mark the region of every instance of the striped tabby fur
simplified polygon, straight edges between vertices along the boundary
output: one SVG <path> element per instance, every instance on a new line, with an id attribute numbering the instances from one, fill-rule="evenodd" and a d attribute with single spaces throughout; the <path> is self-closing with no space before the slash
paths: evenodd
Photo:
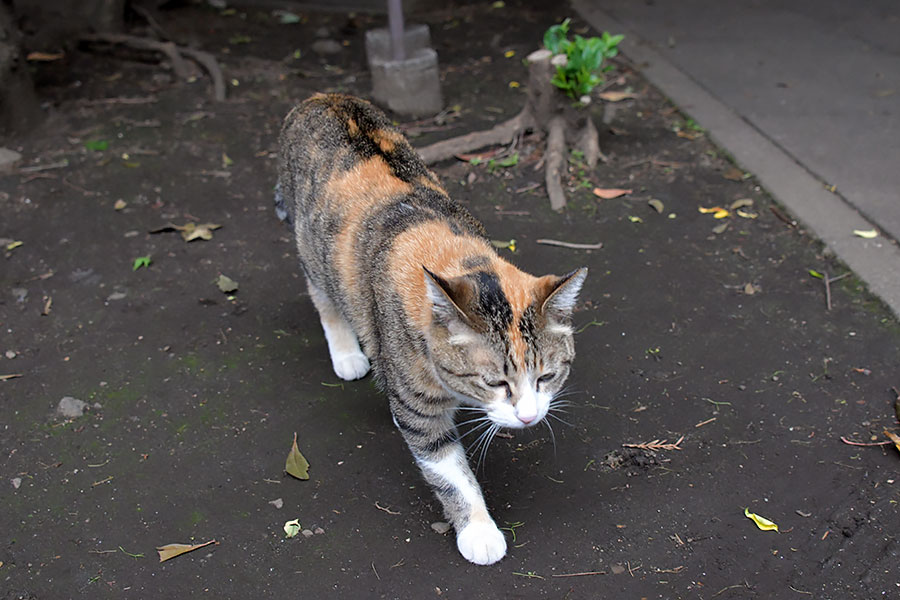
<path id="1" fill-rule="evenodd" d="M 381 111 L 363 100 L 339 94 L 318 94 L 297 106 L 287 115 L 280 136 L 279 184 L 276 199 L 279 214 L 293 225 L 301 263 L 326 336 L 335 374 L 346 380 L 363 377 L 374 363 L 376 378 L 388 397 L 394 420 L 457 533 L 457 545 L 464 558 L 478 564 L 493 564 L 506 554 L 506 542 L 488 512 L 478 484 L 468 464 L 453 418 L 463 405 L 483 415 L 478 422 L 491 436 L 500 427 L 520 428 L 538 423 L 547 415 L 551 401 L 566 379 L 575 354 L 569 317 L 587 270 L 583 268 L 561 277 L 551 275 L 538 278 L 522 272 L 496 254 L 479 223 L 462 206 L 452 201 L 434 174 L 428 170 L 406 140 Z"/>

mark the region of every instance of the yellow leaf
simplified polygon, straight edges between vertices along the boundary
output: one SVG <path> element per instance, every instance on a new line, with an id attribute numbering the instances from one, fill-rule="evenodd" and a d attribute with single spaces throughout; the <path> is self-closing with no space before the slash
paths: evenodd
<path id="1" fill-rule="evenodd" d="M 520 87 L 520 86 L 519 82 L 515 81 L 510 81 L 508 85 L 509 85 L 510 88 L 516 88 Z"/>
<path id="2" fill-rule="evenodd" d="M 309 475 L 308 470 L 310 465 L 305 458 L 300 452 L 297 443 L 297 436 L 294 432 L 293 444 L 285 463 L 285 470 L 289 475 L 302 480 L 309 480 Z"/>
<path id="3" fill-rule="evenodd" d="M 629 215 L 628 218 L 632 223 L 643 223 L 643 221 L 640 217 L 636 216 L 633 216 Z"/>
<path id="4" fill-rule="evenodd" d="M 661 214 L 664 210 L 664 204 L 660 200 L 656 199 L 649 199 L 648 203 L 656 212 Z"/>
<path id="5" fill-rule="evenodd" d="M 509 58 L 515 56 L 515 51 L 513 50 L 509 50 L 504 53 L 504 57 Z"/>
<path id="6" fill-rule="evenodd" d="M 755 219 L 759 216 L 757 215 L 759 214 L 751 212 L 738 209 L 736 212 L 737 215 L 743 218 L 748 219 Z"/>
<path id="7" fill-rule="evenodd" d="M 23 245 L 24 243 L 23 241 L 17 240 L 18 241 L 13 241 L 7 244 L 5 248 L 7 249 L 5 250 L 13 250 Z"/>
<path id="8" fill-rule="evenodd" d="M 778 525 L 771 521 L 754 513 L 751 513 L 748 508 L 745 508 L 744 515 L 755 523 L 760 530 L 768 531 L 773 530 L 777 532 L 779 531 Z"/>
<path id="9" fill-rule="evenodd" d="M 285 523 L 283 528 L 287 538 L 292 538 L 296 536 L 301 530 L 301 526 L 298 519 L 294 519 Z"/>
<path id="10" fill-rule="evenodd" d="M 714 219 L 720 219 L 728 217 L 730 214 L 729 210 L 724 209 L 720 209 L 713 214 Z"/>
<path id="11" fill-rule="evenodd" d="M 698 207 L 698 211 L 701 213 L 705 214 L 710 213 L 715 213 L 724 209 L 718 206 L 708 208 L 704 207 Z"/>
<path id="12" fill-rule="evenodd" d="M 886 429 L 884 429 L 884 434 L 894 443 L 896 448 L 900 451 L 900 436 L 897 435 Z"/>
<path id="13" fill-rule="evenodd" d="M 878 236 L 877 230 L 871 229 L 873 230 L 853 230 L 854 235 L 864 238 L 868 239 L 872 239 Z"/>
<path id="14" fill-rule="evenodd" d="M 219 543 L 215 540 L 211 540 L 201 544 L 170 544 L 155 548 L 158 551 L 160 563 L 180 555 L 209 545 Z"/>

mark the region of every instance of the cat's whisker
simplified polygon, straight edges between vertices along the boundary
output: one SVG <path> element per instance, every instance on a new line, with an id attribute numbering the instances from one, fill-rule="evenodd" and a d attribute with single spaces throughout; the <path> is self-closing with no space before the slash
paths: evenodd
<path id="1" fill-rule="evenodd" d="M 473 428 L 469 433 L 483 429 L 485 429 L 481 433 L 466 449 L 467 454 L 470 453 L 474 455 L 484 440 L 490 433 L 492 429 L 496 426 L 492 421 L 483 425 Z"/>
<path id="2" fill-rule="evenodd" d="M 550 433 L 554 451 L 554 456 L 556 456 L 557 447 L 555 435 L 551 425 L 547 419 L 543 419 L 542 421 L 547 427 Z"/>
<path id="3" fill-rule="evenodd" d="M 478 461 L 476 465 L 476 470 L 479 468 L 483 468 L 489 446 L 500 429 L 500 425 L 493 424 L 491 428 L 488 430 L 489 434 L 485 441 L 482 445 Z"/>
<path id="4" fill-rule="evenodd" d="M 470 429 L 462 435 L 458 437 L 460 441 L 474 433 L 481 432 L 483 436 L 485 428 L 489 427 L 490 423 L 483 423 Z M 467 448 L 467 454 L 470 448 Z M 480 438 L 480 435 L 476 440 Z"/>
<path id="5" fill-rule="evenodd" d="M 574 425 L 556 415 L 548 412 L 547 416 L 552 418 L 565 425 L 571 427 Z"/>
<path id="6" fill-rule="evenodd" d="M 459 427 L 472 423 L 488 421 L 491 420 L 485 414 L 484 416 L 478 417 L 457 423 L 458 428 Z"/>

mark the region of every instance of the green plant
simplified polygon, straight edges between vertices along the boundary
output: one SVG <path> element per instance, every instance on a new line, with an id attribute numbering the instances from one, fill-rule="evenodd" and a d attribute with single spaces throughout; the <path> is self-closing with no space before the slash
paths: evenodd
<path id="1" fill-rule="evenodd" d="M 564 91 L 570 97 L 577 100 L 591 92 L 593 88 L 604 82 L 603 74 L 612 69 L 611 65 L 603 63 L 618 54 L 618 44 L 624 39 L 624 35 L 611 35 L 607 32 L 603 32 L 602 36 L 586 38 L 576 34 L 571 41 L 568 36 L 570 19 L 566 19 L 559 24 L 551 26 L 544 34 L 544 46 L 555 55 L 561 54 L 566 56 L 566 65 L 556 65 L 556 72 L 551 80 L 552 84 Z"/>

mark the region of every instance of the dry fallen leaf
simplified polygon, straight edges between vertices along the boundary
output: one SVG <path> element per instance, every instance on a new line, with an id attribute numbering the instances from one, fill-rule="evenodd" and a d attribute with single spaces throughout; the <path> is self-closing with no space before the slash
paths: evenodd
<path id="1" fill-rule="evenodd" d="M 224 293 L 229 294 L 233 293 L 237 291 L 239 286 L 237 282 L 224 274 L 220 274 L 216 281 L 217 287 Z"/>
<path id="2" fill-rule="evenodd" d="M 294 432 L 293 444 L 285 463 L 285 470 L 289 475 L 302 480 L 309 480 L 309 464 L 305 458 L 300 452 L 297 443 L 297 436 Z"/>
<path id="3" fill-rule="evenodd" d="M 614 199 L 632 193 L 632 189 L 624 189 L 612 188 L 606 189 L 597 187 L 593 189 L 593 194 L 602 199 Z"/>
<path id="4" fill-rule="evenodd" d="M 170 544 L 155 548 L 158 551 L 160 563 L 180 555 L 209 545 L 219 543 L 215 540 L 211 540 L 201 544 Z"/>
<path id="5" fill-rule="evenodd" d="M 894 444 L 896 448 L 900 451 L 900 437 L 892 432 L 884 428 L 884 433 Z"/>
<path id="6" fill-rule="evenodd" d="M 742 198 L 733 202 L 730 206 L 730 210 L 736 210 L 740 208 L 751 207 L 754 203 L 753 199 L 747 198 Z"/>
<path id="7" fill-rule="evenodd" d="M 868 239 L 872 239 L 878 236 L 878 232 L 874 229 L 869 230 L 854 230 L 853 233 L 856 236 Z"/>
<path id="8" fill-rule="evenodd" d="M 727 169 L 723 172 L 723 177 L 729 180 L 736 181 L 743 181 L 745 177 L 744 171 L 736 167 L 732 166 Z"/>
<path id="9" fill-rule="evenodd" d="M 637 96 L 635 93 L 626 91 L 608 91 L 598 94 L 600 99 L 610 102 L 619 102 L 623 100 L 628 99 L 636 98 Z"/>
<path id="10" fill-rule="evenodd" d="M 661 214 L 664 210 L 664 203 L 657 199 L 649 199 L 648 203 L 656 212 Z"/>
<path id="11" fill-rule="evenodd" d="M 748 508 L 745 508 L 744 515 L 748 518 L 754 521 L 758 528 L 765 531 L 773 530 L 779 532 L 778 525 L 768 519 L 765 518 L 750 512 Z"/>
<path id="12" fill-rule="evenodd" d="M 51 62 L 60 60 L 66 56 L 63 52 L 55 53 L 50 53 L 37 51 L 33 51 L 26 56 L 26 60 L 30 62 Z"/>

